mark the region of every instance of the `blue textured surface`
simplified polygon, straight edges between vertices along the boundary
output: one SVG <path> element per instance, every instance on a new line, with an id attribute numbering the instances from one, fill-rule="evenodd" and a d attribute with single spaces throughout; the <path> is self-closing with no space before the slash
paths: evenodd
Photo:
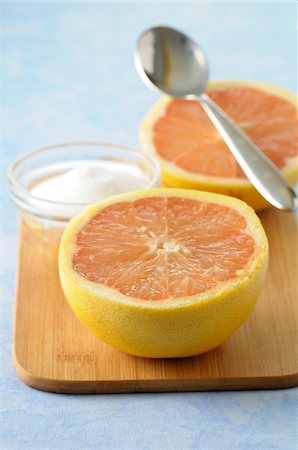
<path id="1" fill-rule="evenodd" d="M 132 56 L 136 38 L 143 29 L 153 24 L 167 23 L 183 29 L 199 41 L 208 55 L 213 79 L 240 79 L 263 80 L 280 85 L 292 91 L 296 90 L 296 4 L 292 2 L 123 3 L 1 3 L 1 103 L 4 108 L 4 122 L 1 133 L 1 159 L 4 171 L 9 162 L 26 150 L 52 142 L 80 139 L 99 139 L 138 146 L 137 127 L 144 113 L 157 96 L 145 88 L 135 72 Z M 297 449 L 297 390 L 245 392 L 150 394 L 78 396 L 48 394 L 28 388 L 16 377 L 11 361 L 11 344 L 17 227 L 17 214 L 7 197 L 7 191 L 1 186 L 1 240 L 2 244 L 0 329 L 1 335 L 0 383 L 1 395 L 0 449 L 164 449 Z"/>

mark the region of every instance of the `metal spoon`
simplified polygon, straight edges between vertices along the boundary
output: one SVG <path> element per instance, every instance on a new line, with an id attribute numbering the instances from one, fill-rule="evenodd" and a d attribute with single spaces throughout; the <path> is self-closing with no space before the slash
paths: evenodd
<path id="1" fill-rule="evenodd" d="M 208 69 L 206 57 L 198 45 L 183 33 L 169 27 L 159 26 L 147 30 L 139 37 L 135 57 L 136 67 L 142 79 L 147 85 L 174 97 L 198 100 L 245 173 L 254 186 L 267 201 L 279 209 L 286 210 L 291 210 L 295 208 L 296 196 L 294 191 L 276 167 L 224 112 L 204 92 L 208 79 Z"/>

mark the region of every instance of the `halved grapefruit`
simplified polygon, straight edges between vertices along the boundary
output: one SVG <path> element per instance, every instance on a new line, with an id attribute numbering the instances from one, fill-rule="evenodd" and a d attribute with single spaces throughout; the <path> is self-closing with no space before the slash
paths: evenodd
<path id="1" fill-rule="evenodd" d="M 235 196 L 245 201 L 257 211 L 269 205 L 248 180 L 226 145 L 197 101 L 192 101 L 162 97 L 150 110 L 141 124 L 140 137 L 143 149 L 152 153 L 159 161 L 161 165 L 164 185 L 171 187 L 199 189 Z M 281 171 L 292 186 L 296 185 L 298 172 L 297 147 L 297 100 L 295 96 L 275 86 L 262 83 L 244 82 L 214 82 L 209 84 L 207 93 L 240 127 L 272 161 Z"/>
<path id="2" fill-rule="evenodd" d="M 60 278 L 65 295 L 71 307 L 84 325 L 103 341 L 121 350 L 134 355 L 146 357 L 185 357 L 205 352 L 221 344 L 240 326 L 250 313 L 262 288 L 267 266 L 268 248 L 266 236 L 258 218 L 252 209 L 240 200 L 216 194 L 198 191 L 160 188 L 160 189 L 142 190 L 111 197 L 87 208 L 81 215 L 71 220 L 62 237 L 59 254 Z"/>

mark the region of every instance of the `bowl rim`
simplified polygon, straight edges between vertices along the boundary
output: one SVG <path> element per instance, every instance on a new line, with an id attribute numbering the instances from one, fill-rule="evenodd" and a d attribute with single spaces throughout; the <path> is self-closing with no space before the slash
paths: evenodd
<path id="1" fill-rule="evenodd" d="M 107 147 L 124 150 L 134 155 L 140 156 L 149 162 L 153 168 L 153 174 L 148 183 L 142 189 L 147 189 L 153 187 L 160 181 L 161 175 L 161 169 L 156 159 L 142 151 L 126 145 L 113 143 L 105 141 L 86 141 L 67 141 L 59 143 L 51 144 L 33 149 L 24 153 L 14 160 L 7 168 L 7 179 L 9 186 L 12 191 L 13 197 L 18 197 L 19 200 L 29 203 L 33 199 L 39 202 L 39 204 L 58 206 L 66 205 L 69 206 L 86 206 L 90 204 L 90 202 L 68 202 L 49 200 L 38 197 L 31 194 L 30 191 L 19 184 L 15 176 L 15 170 L 23 161 L 35 155 L 52 148 L 80 146 L 94 146 Z"/>

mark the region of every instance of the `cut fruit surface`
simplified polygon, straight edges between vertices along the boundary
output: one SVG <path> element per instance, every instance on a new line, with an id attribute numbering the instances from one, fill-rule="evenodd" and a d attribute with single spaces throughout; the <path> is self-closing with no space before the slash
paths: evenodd
<path id="1" fill-rule="evenodd" d="M 73 262 L 74 270 L 88 280 L 98 283 L 103 283 L 126 295 L 147 300 L 174 299 L 178 297 L 185 297 L 203 292 L 237 276 L 237 271 L 246 267 L 250 258 L 254 252 L 255 243 L 252 237 L 246 233 L 247 222 L 236 210 L 223 205 L 176 197 L 149 197 L 130 202 L 121 202 L 113 204 L 99 212 L 79 232 L 77 239 L 78 250 L 74 253 Z"/>
<path id="2" fill-rule="evenodd" d="M 261 209 L 268 205 L 247 179 L 244 173 L 198 102 L 164 97 L 153 106 L 146 116 L 141 126 L 141 142 L 144 149 L 150 151 L 161 163 L 164 184 L 170 186 L 202 189 L 232 195 L 243 199 L 256 209 Z M 293 186 L 297 180 L 297 110 L 296 97 L 274 86 L 259 83 L 243 82 L 217 82 L 210 83 L 207 93 L 214 102 L 218 104 L 280 170 Z"/>
<path id="3" fill-rule="evenodd" d="M 243 322 L 253 307 L 262 286 L 267 266 L 268 249 L 265 234 L 255 213 L 245 204 L 239 200 L 219 195 L 196 191 L 172 189 L 155 189 L 128 193 L 107 199 L 90 207 L 79 216 L 71 221 L 62 238 L 59 255 L 60 277 L 65 294 L 71 306 L 82 322 L 101 339 L 122 350 L 136 355 L 154 357 L 173 357 L 194 355 L 219 345 Z"/>

